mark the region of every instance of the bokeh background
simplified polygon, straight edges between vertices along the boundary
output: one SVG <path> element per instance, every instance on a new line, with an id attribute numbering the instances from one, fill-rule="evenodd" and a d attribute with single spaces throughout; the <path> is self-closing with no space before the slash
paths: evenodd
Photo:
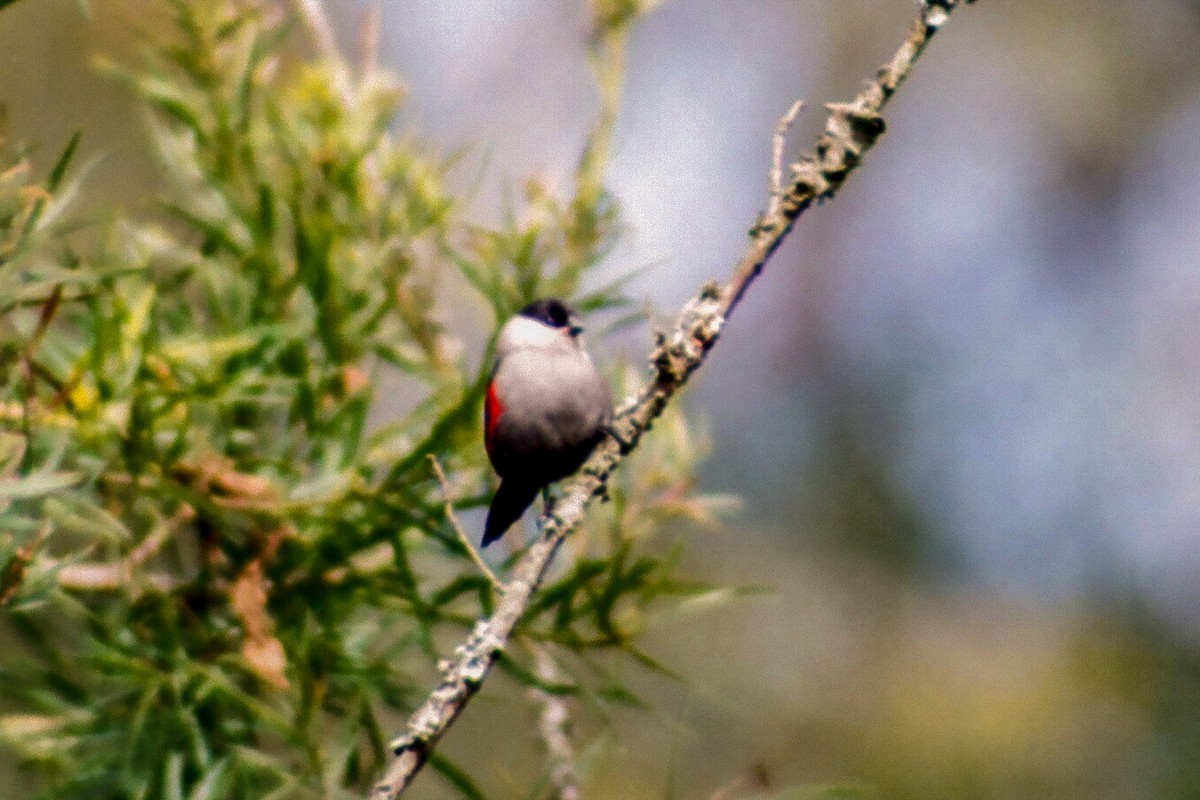
<path id="1" fill-rule="evenodd" d="M 983 0 L 953 16 L 887 113 L 889 132 L 833 203 L 809 212 L 749 296 L 687 399 L 713 437 L 701 487 L 742 499 L 720 526 L 687 530 L 689 571 L 711 580 L 769 590 L 735 603 L 662 622 L 648 649 L 689 678 L 681 684 L 629 670 L 655 705 L 620 717 L 588 752 L 591 798 L 730 798 L 788 785 L 860 787 L 866 796 L 892 798 L 1200 798 L 1200 146 L 1200 3 L 1189 0 Z M 640 269 L 628 288 L 654 318 L 666 317 L 706 279 L 727 275 L 765 198 L 772 128 L 796 97 L 811 102 L 791 137 L 798 154 L 820 129 L 822 102 L 849 98 L 897 46 L 916 7 L 912 0 L 666 0 L 635 32 L 609 183 L 622 208 L 626 236 L 596 281 Z M 588 9 L 584 0 L 382 0 L 379 60 L 401 74 L 411 94 L 400 124 L 448 152 L 465 146 L 480 215 L 497 214 L 525 176 L 567 182 L 598 105 L 586 62 Z M 79 208 L 147 207 L 157 184 L 143 123 L 126 90 L 92 68 L 96 53 L 135 58 L 134 29 L 154 18 L 150 0 L 92 0 L 90 21 L 72 0 L 24 0 L 0 13 L 0 98 L 16 138 L 40 144 L 44 170 L 76 129 L 94 163 Z M 525 785 L 519 759 L 535 757 L 527 713 L 489 706 L 486 692 L 445 742 L 500 797 Z M 328 2 L 345 50 L 355 53 L 366 2 Z M 643 325 L 602 345 L 638 359 L 650 338 Z M 416 796 L 452 796 L 431 776 Z M 466 329 L 478 310 L 448 306 Z"/>

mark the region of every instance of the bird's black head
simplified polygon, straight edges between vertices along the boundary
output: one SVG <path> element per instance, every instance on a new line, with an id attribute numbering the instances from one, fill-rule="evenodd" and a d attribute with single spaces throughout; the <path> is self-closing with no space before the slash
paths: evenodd
<path id="1" fill-rule="evenodd" d="M 572 335 L 578 335 L 583 330 L 576 312 L 568 305 L 557 299 L 548 298 L 535 301 L 522 309 L 519 313 L 524 316 L 534 319 L 552 328 L 566 329 Z"/>

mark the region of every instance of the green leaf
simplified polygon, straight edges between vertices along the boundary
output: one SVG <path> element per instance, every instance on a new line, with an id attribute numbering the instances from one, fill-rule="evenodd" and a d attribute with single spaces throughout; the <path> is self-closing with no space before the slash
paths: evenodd
<path id="1" fill-rule="evenodd" d="M 384 482 L 385 485 L 394 484 L 406 476 L 419 465 L 426 466 L 428 454 L 443 452 L 450 449 L 450 438 L 464 426 L 477 424 L 486 384 L 484 379 L 488 373 L 483 373 L 480 380 L 461 396 L 459 401 L 442 415 L 433 426 L 425 439 L 414 445 L 409 454 L 392 468 Z"/>
<path id="2" fill-rule="evenodd" d="M 429 764 L 468 800 L 487 800 L 484 794 L 465 771 L 439 752 L 435 751 L 429 755 Z"/>
<path id="3" fill-rule="evenodd" d="M 186 800 L 183 785 L 183 772 L 185 764 L 184 756 L 178 752 L 171 752 L 164 765 L 164 786 L 167 800 Z"/>
<path id="4" fill-rule="evenodd" d="M 538 689 L 549 694 L 560 696 L 578 696 L 582 691 L 581 687 L 575 684 L 562 681 L 549 682 L 542 679 L 522 665 L 508 653 L 502 652 L 496 662 L 496 666 L 502 671 L 524 686 Z"/>
<path id="5" fill-rule="evenodd" d="M 645 711 L 649 710 L 654 707 L 645 699 L 627 687 L 615 683 L 596 689 L 597 696 L 611 702 Z"/>
<path id="6" fill-rule="evenodd" d="M 480 575 L 467 574 L 458 576 L 433 594 L 429 601 L 430 605 L 437 607 L 446 605 L 464 594 L 478 592 L 481 586 L 486 587 L 490 586 L 489 580 Z M 460 552 L 466 557 L 465 548 L 460 546 Z"/>
<path id="7" fill-rule="evenodd" d="M 78 472 L 55 472 L 39 473 L 20 478 L 0 477 L 0 501 L 26 499 L 53 493 L 76 485 L 81 482 L 82 477 Z"/>
<path id="8" fill-rule="evenodd" d="M 52 193 L 56 191 L 64 177 L 74 154 L 81 140 L 82 135 L 81 131 L 76 131 L 73 135 L 51 171 L 47 181 L 46 190 Z"/>
<path id="9" fill-rule="evenodd" d="M 217 793 L 221 788 L 221 782 L 225 774 L 229 761 L 227 757 L 223 757 L 212 764 L 205 772 L 201 780 L 194 786 L 192 792 L 188 795 L 188 800 L 215 800 L 221 796 Z"/>
<path id="10" fill-rule="evenodd" d="M 670 678 L 681 683 L 688 683 L 686 676 L 630 644 L 626 644 L 621 648 L 636 661 L 644 667 L 662 676 Z"/>

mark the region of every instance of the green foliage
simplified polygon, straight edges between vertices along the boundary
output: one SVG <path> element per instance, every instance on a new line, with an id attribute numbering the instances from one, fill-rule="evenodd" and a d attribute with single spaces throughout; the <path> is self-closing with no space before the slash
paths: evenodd
<path id="1" fill-rule="evenodd" d="M 589 311 L 621 303 L 617 286 L 582 294 L 580 284 L 612 243 L 617 212 L 601 184 L 629 9 L 616 21 L 600 7 L 594 47 L 602 93 L 600 120 L 565 201 L 531 183 L 524 205 L 496 229 L 473 223 L 446 181 L 456 162 L 390 130 L 403 96 L 393 78 L 377 71 L 355 76 L 340 62 L 287 59 L 295 29 L 270 3 L 173 1 L 171 33 L 147 42 L 143 67 L 106 66 L 145 102 L 170 190 L 154 219 L 122 216 L 82 241 L 63 223 L 76 136 L 40 185 L 32 182 L 30 159 L 3 141 L 0 173 L 0 597 L 13 644 L 0 661 L 9 708 L 0 732 L 35 767 L 44 795 L 108 798 L 358 797 L 382 764 L 388 733 L 422 696 L 441 644 L 492 608 L 493 595 L 443 517 L 443 499 L 425 456 L 436 454 L 471 504 L 485 502 L 490 474 L 479 444 L 480 401 L 492 350 L 467 356 L 441 314 L 445 302 L 491 311 L 491 327 L 537 295 L 569 296 Z M 666 435 L 637 455 L 579 554 L 536 601 L 524 633 L 585 661 L 616 650 L 658 669 L 635 645 L 649 610 L 706 589 L 678 578 L 675 560 L 654 555 L 643 543 L 662 524 L 681 517 L 708 518 L 712 505 L 694 495 L 691 474 L 704 447 L 673 410 L 660 424 Z M 381 425 L 373 422 L 380 378 L 400 383 L 411 404 Z M 621 685 L 593 676 L 553 688 L 626 703 Z M 479 794 L 466 766 L 439 756 L 432 765 L 467 797 Z M 519 651 L 505 657 L 505 672 L 521 684 L 540 685 Z"/>

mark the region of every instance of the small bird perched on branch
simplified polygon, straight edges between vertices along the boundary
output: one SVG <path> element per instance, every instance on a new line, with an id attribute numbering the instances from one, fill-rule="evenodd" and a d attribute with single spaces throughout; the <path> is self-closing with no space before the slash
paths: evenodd
<path id="1" fill-rule="evenodd" d="M 487 391 L 484 414 L 486 450 L 502 481 L 488 511 L 482 543 L 483 547 L 502 536 L 532 503 L 539 491 L 577 470 L 606 433 L 613 412 L 610 389 L 593 364 L 584 347 L 579 317 L 571 307 L 556 299 L 542 299 L 527 306 L 503 326 L 498 339 L 496 364 Z"/>

